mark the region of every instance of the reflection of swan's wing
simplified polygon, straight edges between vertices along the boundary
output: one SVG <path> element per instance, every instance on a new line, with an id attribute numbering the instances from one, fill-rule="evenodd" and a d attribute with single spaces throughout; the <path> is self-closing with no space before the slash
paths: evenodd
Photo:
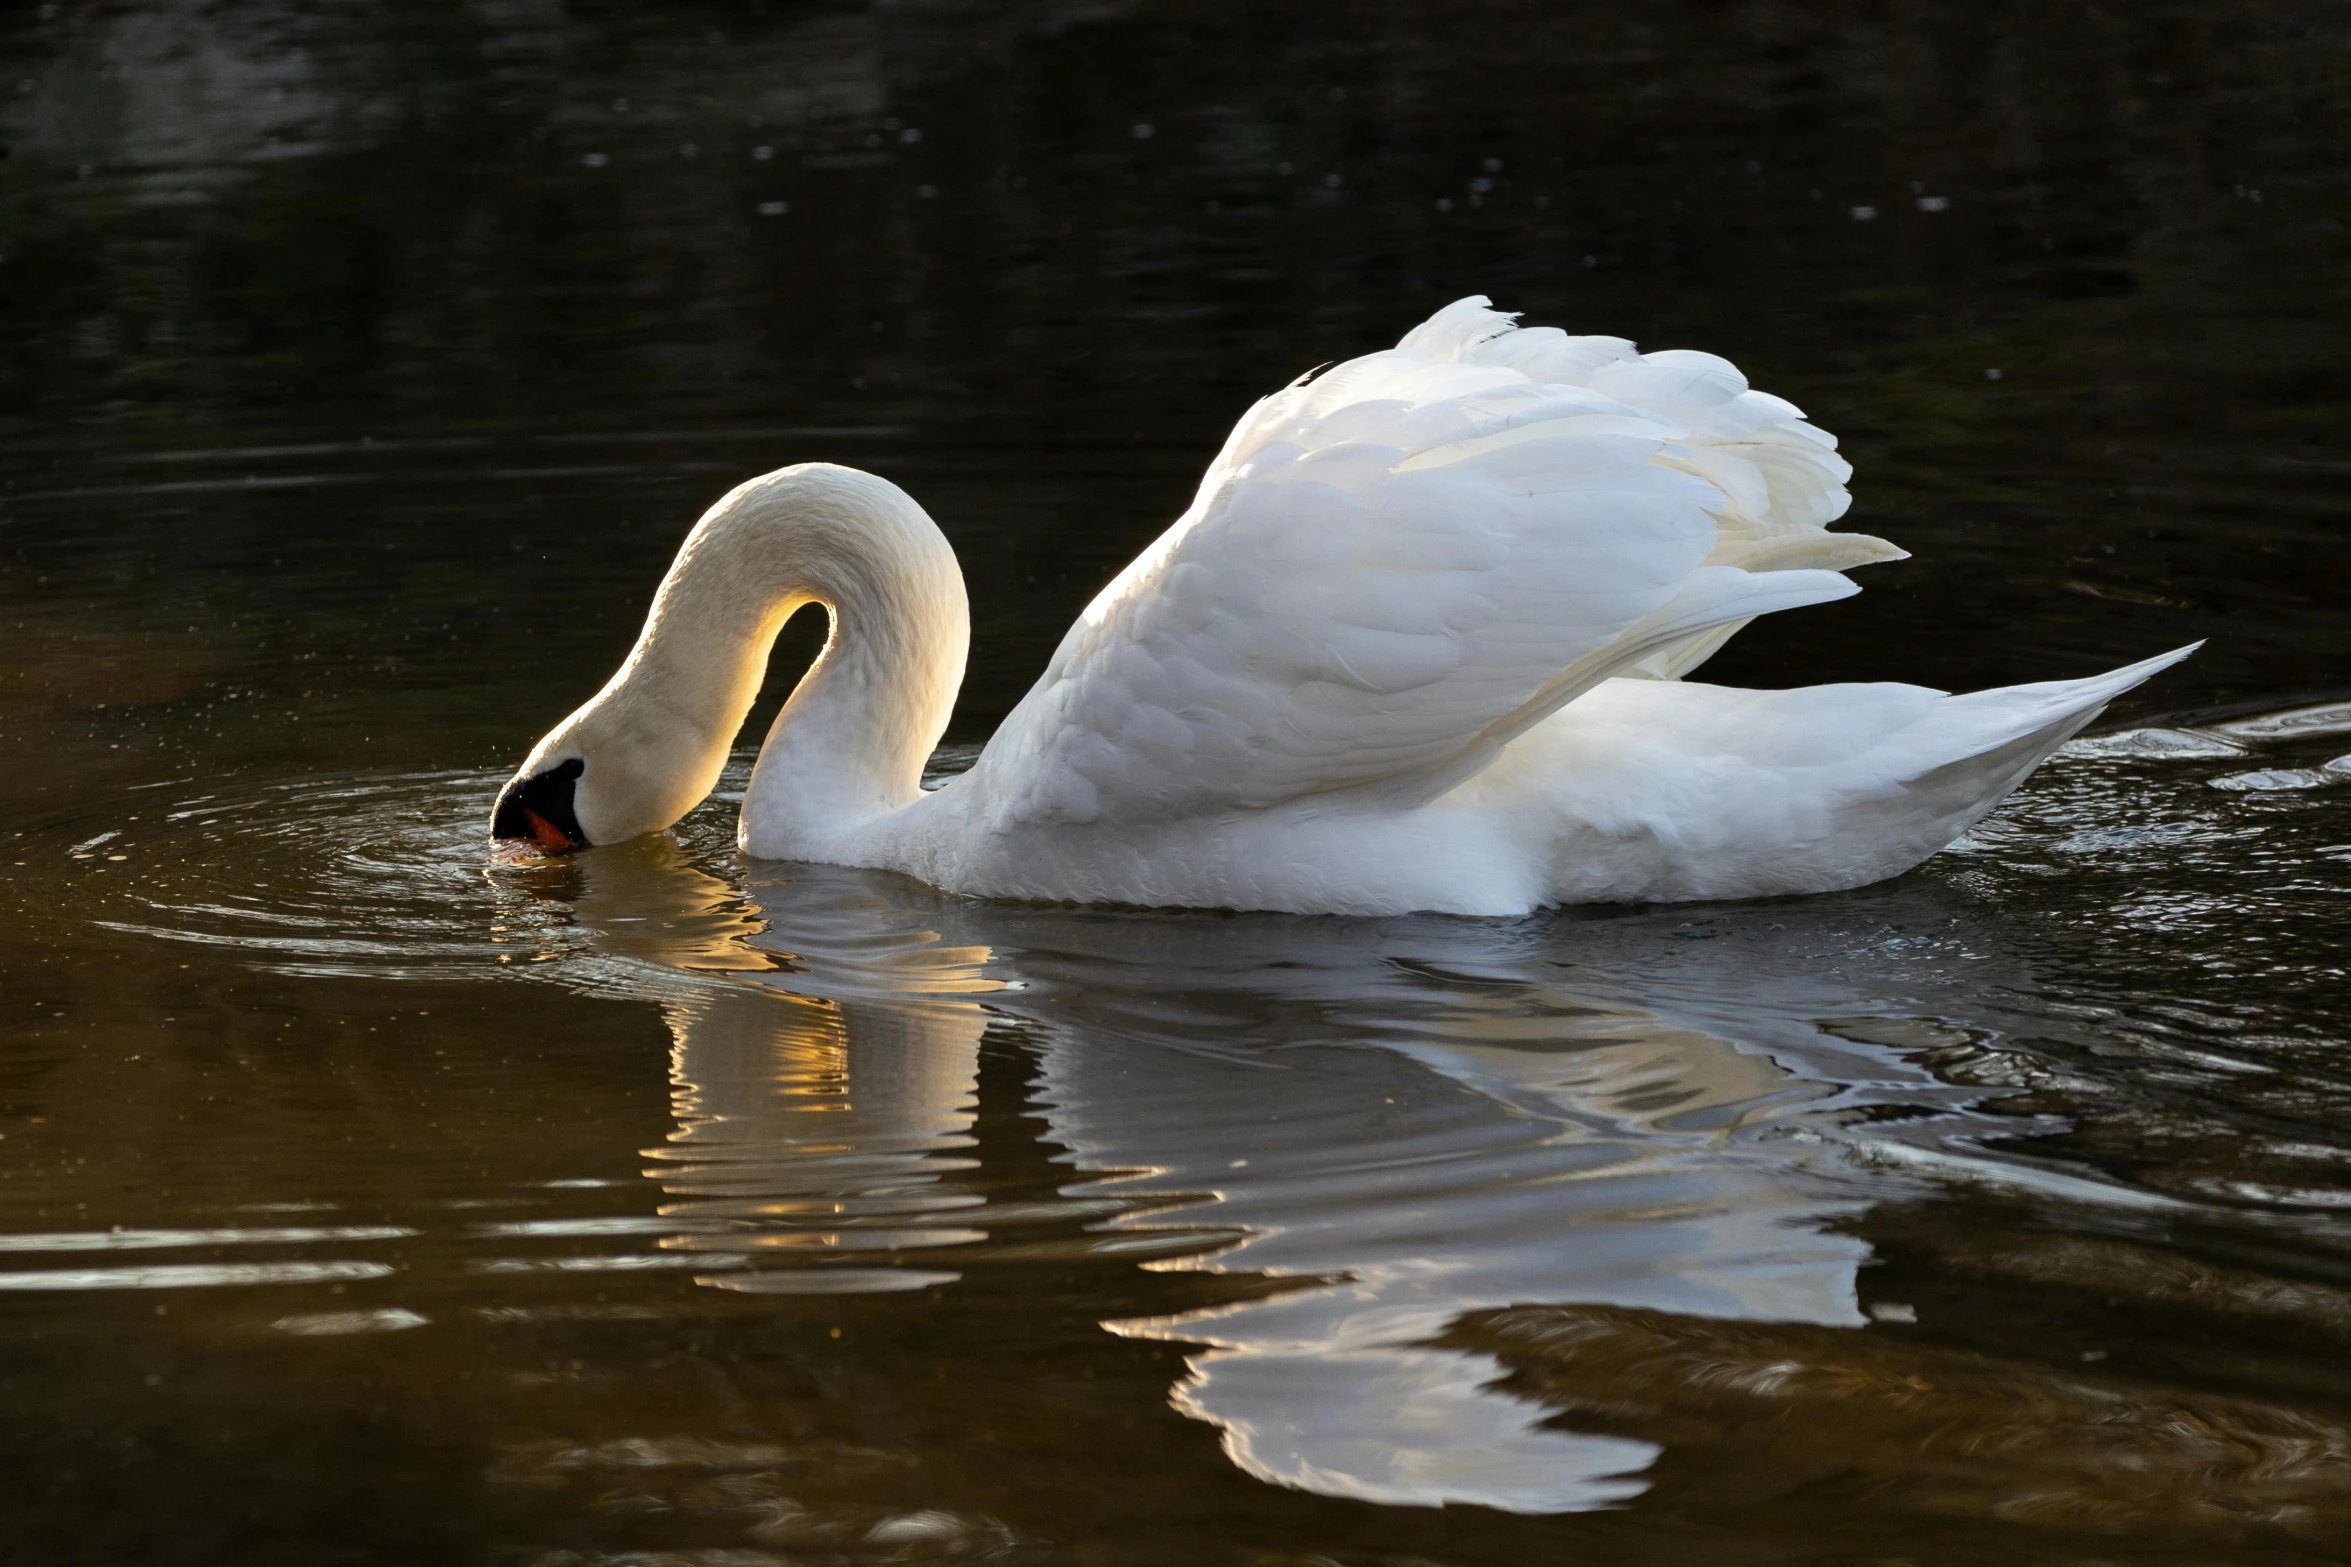
<path id="1" fill-rule="evenodd" d="M 1496 1044 L 1495 1014 L 1462 1004 L 1391 1024 L 1391 1050 L 1292 1047 L 1251 1066 L 1096 1033 L 1048 1051 L 1041 1083 L 1055 1135 L 1089 1165 L 1152 1171 L 1114 1183 L 1120 1193 L 1214 1191 L 1213 1220 L 1247 1236 L 1211 1260 L 1158 1263 L 1326 1281 L 1174 1317 L 1109 1324 L 1123 1334 L 1203 1345 L 1176 1397 L 1180 1408 L 1219 1427 L 1233 1460 L 1260 1478 L 1324 1492 L 1423 1505 L 1467 1501 L 1527 1512 L 1599 1506 L 1637 1492 L 1651 1447 L 1547 1426 L 1548 1408 L 1491 1388 L 1504 1369 L 1489 1355 L 1435 1346 L 1463 1314 L 1525 1301 L 1625 1303 L 1677 1314 L 1857 1325 L 1854 1273 L 1868 1247 L 1826 1226 L 1858 1205 L 1808 1166 L 1803 1148 L 1740 1137 L 1739 1114 L 1771 1105 L 1783 1121 L 1827 1091 L 1727 1042 L 1584 999 L 1581 1016 L 1607 1018 L 1599 1037 L 1578 1041 L 1575 997 L 1538 998 L 1553 1029 L 1551 1046 Z M 1210 1213 L 1192 1207 L 1132 1222 L 1200 1224 Z"/>
<path id="2" fill-rule="evenodd" d="M 1865 1205 L 1822 1140 L 1851 1081 L 1903 1077 L 1889 1061 L 1861 1059 L 1809 1020 L 1870 1003 L 1834 979 L 1777 976 L 1770 955 L 1724 944 L 1725 1014 L 1752 1013 L 1735 1031 L 1714 1016 L 1680 943 L 1615 939 L 1592 927 L 1576 979 L 1508 930 L 1443 922 L 1242 921 L 1037 912 L 999 915 L 996 948 L 1032 985 L 1007 999 L 1082 1024 L 1050 1030 L 1037 1084 L 1054 1135 L 1086 1167 L 1115 1172 L 1104 1193 L 1182 1199 L 1119 1226 L 1217 1225 L 1243 1237 L 1213 1256 L 1152 1264 L 1319 1282 L 1175 1316 L 1106 1324 L 1120 1333 L 1198 1345 L 1177 1406 L 1218 1428 L 1232 1460 L 1262 1480 L 1408 1505 L 1466 1502 L 1529 1512 L 1604 1506 L 1642 1490 L 1650 1444 L 1559 1428 L 1549 1407 L 1495 1387 L 1505 1369 L 1493 1356 L 1442 1342 L 1463 1315 L 1524 1301 L 1606 1303 L 1686 1317 L 1860 1325 L 1855 1278 L 1869 1247 L 1836 1225 Z M 1816 1057 L 1847 1069 L 1815 1077 Z"/>
<path id="3" fill-rule="evenodd" d="M 1624 342 L 1517 329 L 1478 298 L 1452 306 L 1389 351 L 1365 356 L 1263 401 L 1237 428 L 1186 515 L 1095 599 L 989 748 L 970 783 L 1007 821 L 1151 821 L 1371 785 L 1400 798 L 1426 798 L 1482 767 L 1504 743 L 1609 673 L 1649 656 L 1675 674 L 1720 641 L 1711 633 L 1760 613 L 1846 596 L 1853 586 L 1829 569 L 1900 554 L 1878 541 L 1821 532 L 1843 508 L 1844 464 L 1788 403 L 1753 391 L 1727 362 L 1692 353 L 1634 356 Z"/>
<path id="4" fill-rule="evenodd" d="M 1648 1488 L 1637 1475 L 1660 1451 L 1648 1441 L 1576 1432 L 1545 1424 L 1552 1411 L 1544 1405 L 1487 1390 L 1504 1370 L 1492 1357 L 1447 1350 L 1384 1348 L 1377 1350 L 1202 1356 L 1195 1376 L 1177 1390 L 1175 1402 L 1184 1412 L 1223 1428 L 1225 1450 L 1241 1468 L 1260 1479 L 1326 1494 L 1408 1505 L 1478 1504 L 1516 1512 L 1580 1511 L 1624 1501 Z"/>

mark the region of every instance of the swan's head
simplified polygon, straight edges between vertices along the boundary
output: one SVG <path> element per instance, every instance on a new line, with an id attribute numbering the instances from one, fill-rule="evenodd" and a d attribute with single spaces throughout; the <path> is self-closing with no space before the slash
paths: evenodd
<path id="1" fill-rule="evenodd" d="M 640 694 L 610 687 L 546 735 L 501 791 L 490 822 L 493 839 L 532 844 L 544 853 L 559 854 L 619 842 L 669 827 L 707 796 L 725 759 L 725 740 L 713 741 L 673 713 L 636 698 Z"/>

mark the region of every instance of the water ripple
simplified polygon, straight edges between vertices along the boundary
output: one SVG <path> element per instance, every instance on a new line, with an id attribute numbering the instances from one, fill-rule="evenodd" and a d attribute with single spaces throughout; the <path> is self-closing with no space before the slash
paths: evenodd
<path id="1" fill-rule="evenodd" d="M 1187 1346 L 1171 1402 L 1216 1429 L 1231 1461 L 1262 1480 L 1360 1498 L 1539 1511 L 1609 1506 L 1663 1484 L 1687 1409 L 1771 1408 L 1864 1373 L 1832 1348 L 1854 1333 L 1927 1323 L 1914 1302 L 1869 1298 L 1877 1216 L 1967 1193 L 2085 1225 L 2294 1226 L 2298 1244 L 2351 1257 L 2351 1125 L 2336 1064 L 2340 1009 L 2274 1005 L 2275 987 L 2339 975 L 2351 856 L 2323 791 L 2231 790 L 2250 758 L 2289 771 L 2332 720 L 2284 714 L 2276 725 L 2145 729 L 2074 744 L 2004 810 L 1913 877 L 1844 895 L 1747 905 L 1573 911 L 1516 921 L 1307 919 L 989 905 L 869 872 L 737 861 L 726 788 L 676 833 L 555 863 L 486 864 L 482 822 L 500 779 L 482 771 L 313 780 L 185 799 L 31 843 L 64 864 L 73 907 L 113 929 L 221 948 L 288 976 L 525 980 L 656 1009 L 668 1037 L 669 1129 L 641 1152 L 642 1188 L 553 1176 L 533 1189 L 553 1210 L 425 1236 L 394 1226 L 81 1232 L 0 1239 L 1 1250 L 413 1240 L 420 1263 L 475 1280 L 674 1278 L 732 1297 L 953 1295 L 1002 1276 L 1104 1266 L 1225 1281 L 1202 1306 L 1110 1316 L 1108 1332 Z M 1983 1428 L 2003 1432 L 2029 1409 L 2119 1411 L 2114 1443 L 2160 1473 L 2192 1460 L 2160 1432 L 2159 1403 L 2074 1380 L 2012 1383 Z M 380 1274 L 389 1264 L 331 1262 L 0 1274 L 2 1288 L 144 1288 Z M 1056 1150 L 1053 1173 L 1023 1175 L 984 1114 L 987 1062 L 1019 1059 L 1025 1132 Z M 1635 1389 L 1695 1343 L 1721 1374 L 1677 1403 Z M 2288 1508 L 2306 1487 L 2245 1473 L 2220 1489 Z M 1595 1359 L 1620 1366 L 1621 1406 L 1586 1396 Z M 2262 1442 L 2289 1417 L 2213 1408 Z M 1989 1497 L 2008 1472 L 1994 1464 L 1951 1494 Z M 2022 1278 L 2062 1263 L 2039 1252 L 1995 1264 Z"/>

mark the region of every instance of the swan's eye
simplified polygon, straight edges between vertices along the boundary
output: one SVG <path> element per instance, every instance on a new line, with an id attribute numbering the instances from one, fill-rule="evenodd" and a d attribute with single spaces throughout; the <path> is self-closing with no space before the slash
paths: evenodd
<path id="1" fill-rule="evenodd" d="M 494 838 L 534 841 L 542 851 L 553 854 L 571 852 L 588 846 L 588 841 L 579 824 L 575 807 L 576 783 L 584 771 L 584 761 L 574 758 L 509 785 L 498 800 L 492 824 Z"/>

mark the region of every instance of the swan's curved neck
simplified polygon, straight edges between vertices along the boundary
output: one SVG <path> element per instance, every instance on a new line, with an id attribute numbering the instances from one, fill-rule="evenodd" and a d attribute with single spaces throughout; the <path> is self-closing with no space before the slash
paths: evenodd
<path id="1" fill-rule="evenodd" d="M 699 521 L 664 579 L 637 645 L 605 691 L 579 716 L 605 730 L 628 728 L 645 756 L 645 805 L 664 827 L 714 787 L 729 746 L 760 689 L 773 639 L 792 612 L 813 601 L 831 617 L 830 637 L 771 728 L 745 801 L 740 837 L 747 852 L 763 857 L 818 857 L 847 830 L 920 796 L 920 770 L 945 729 L 964 670 L 969 634 L 968 605 L 954 553 L 929 516 L 894 484 L 856 470 L 812 463 L 743 484 Z"/>

